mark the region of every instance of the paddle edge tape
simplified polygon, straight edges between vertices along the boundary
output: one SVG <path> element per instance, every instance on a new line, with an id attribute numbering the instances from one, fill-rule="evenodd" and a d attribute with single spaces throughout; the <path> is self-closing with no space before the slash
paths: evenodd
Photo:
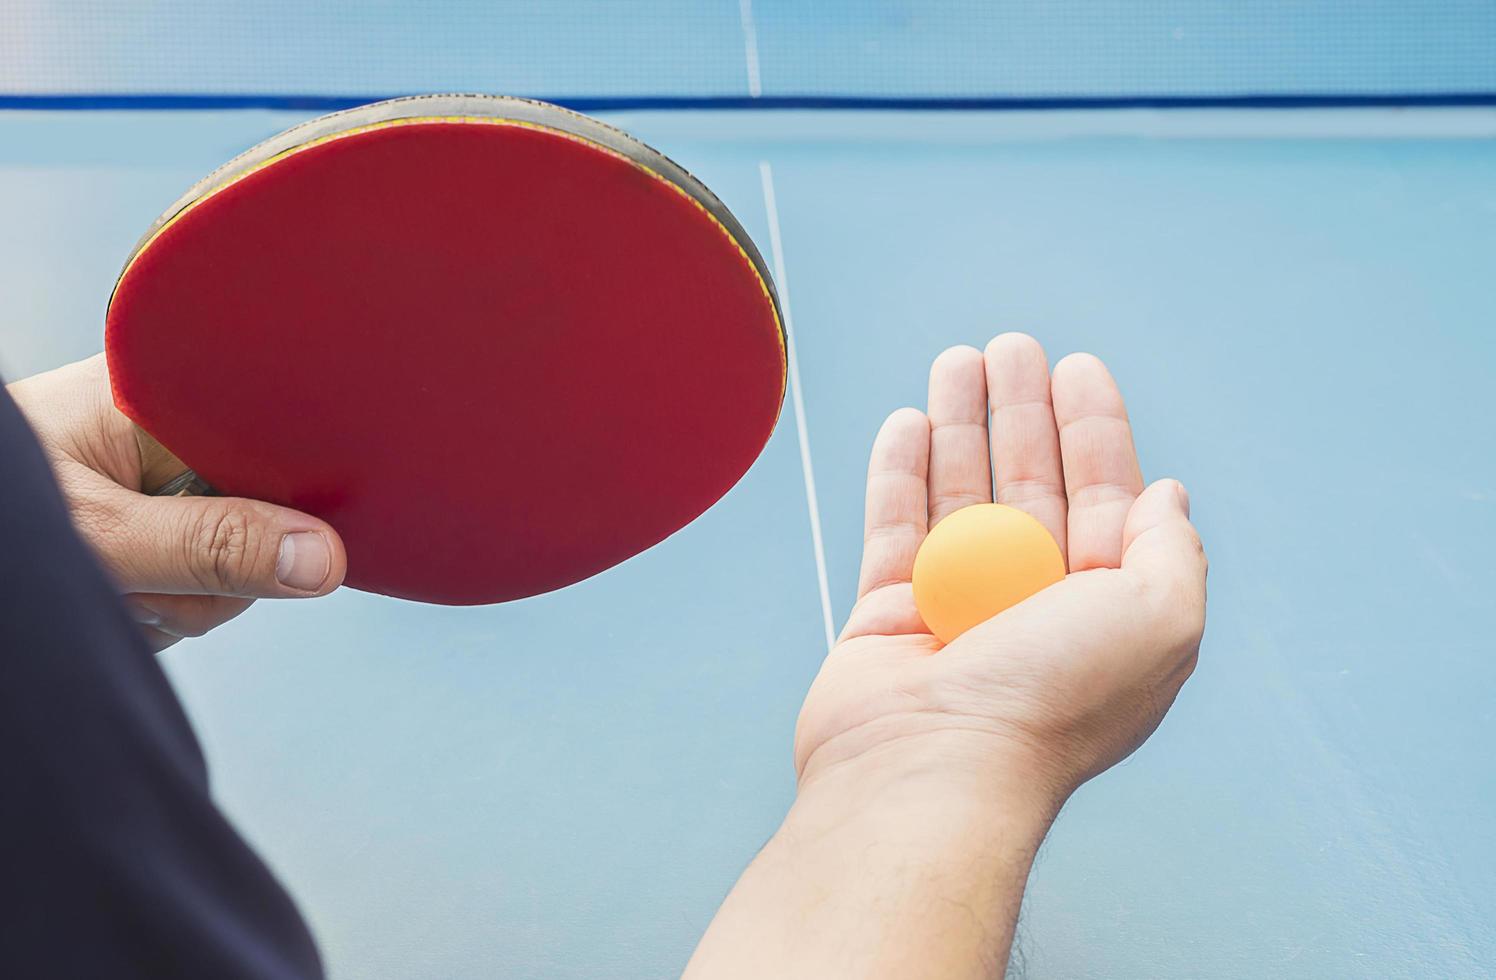
<path id="1" fill-rule="evenodd" d="M 431 123 L 506 125 L 543 131 L 587 145 L 622 160 L 662 182 L 703 212 L 732 244 L 754 272 L 773 316 L 780 353 L 780 394 L 775 418 L 782 412 L 788 379 L 787 335 L 778 293 L 764 258 L 730 210 L 702 182 L 665 155 L 619 129 L 595 119 L 549 103 L 515 97 L 477 94 L 460 95 L 440 94 L 391 99 L 317 117 L 290 128 L 236 156 L 199 181 L 162 213 L 131 249 L 111 293 L 109 306 L 138 258 L 161 235 L 196 206 L 244 178 L 298 152 L 342 138 L 392 126 Z M 115 405 L 127 413 L 111 370 L 110 381 Z M 113 361 L 110 340 L 106 330 L 106 360 Z"/>

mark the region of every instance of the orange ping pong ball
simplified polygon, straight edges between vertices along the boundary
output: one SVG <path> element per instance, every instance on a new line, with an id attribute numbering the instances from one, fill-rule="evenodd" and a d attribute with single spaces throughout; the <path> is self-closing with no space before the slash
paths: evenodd
<path id="1" fill-rule="evenodd" d="M 917 554 L 911 576 L 916 605 L 928 629 L 946 644 L 971 628 L 1065 577 L 1064 561 L 1056 541 L 1038 520 L 1019 509 L 991 502 L 965 507 L 945 517 L 928 533 Z"/>

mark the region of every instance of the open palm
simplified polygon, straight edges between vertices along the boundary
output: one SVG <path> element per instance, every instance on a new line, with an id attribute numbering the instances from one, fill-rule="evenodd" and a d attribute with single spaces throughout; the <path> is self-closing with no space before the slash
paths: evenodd
<path id="1" fill-rule="evenodd" d="M 868 475 L 864 551 L 856 606 L 804 703 L 796 738 L 796 764 L 802 784 L 843 761 L 885 754 L 978 778 L 991 766 L 1018 766 L 1060 801 L 1080 783 L 1125 757 L 1153 731 L 1194 666 L 1204 622 L 1206 564 L 1182 486 L 1168 479 L 1144 488 L 1123 399 L 1103 363 L 1088 354 L 1070 355 L 1050 370 L 1040 344 L 1023 334 L 1004 334 L 982 351 L 962 346 L 944 352 L 931 367 L 928 414 L 904 408 L 888 418 L 875 440 Z M 960 507 L 994 500 L 1021 509 L 1040 520 L 1059 544 L 1069 571 L 1067 578 L 944 645 L 927 631 L 915 605 L 910 579 L 915 555 L 928 529 Z"/>

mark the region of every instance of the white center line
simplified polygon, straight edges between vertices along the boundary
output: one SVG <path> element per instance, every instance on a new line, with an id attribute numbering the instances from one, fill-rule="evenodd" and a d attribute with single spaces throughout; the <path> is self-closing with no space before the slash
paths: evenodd
<path id="1" fill-rule="evenodd" d="M 749 95 L 755 99 L 761 96 L 759 60 L 756 27 L 752 7 L 752 0 L 739 0 L 741 26 L 744 35 L 745 57 Z"/>
<path id="2" fill-rule="evenodd" d="M 759 165 L 764 201 L 768 219 L 774 270 L 786 337 L 788 379 L 797 432 L 827 648 L 831 648 L 836 641 L 822 533 L 795 340 L 779 219 L 772 170 L 768 161 L 760 161 Z"/>

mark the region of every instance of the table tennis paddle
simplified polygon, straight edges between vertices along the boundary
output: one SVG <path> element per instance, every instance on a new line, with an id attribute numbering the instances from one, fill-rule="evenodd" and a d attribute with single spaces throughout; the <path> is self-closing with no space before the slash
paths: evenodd
<path id="1" fill-rule="evenodd" d="M 784 395 L 787 357 L 777 297 L 764 261 L 738 222 L 706 187 L 660 153 L 598 121 L 544 103 L 488 96 L 421 96 L 378 103 L 312 120 L 252 148 L 196 185 L 161 216 L 130 254 L 108 305 L 106 351 L 116 405 L 188 468 L 174 486 L 266 500 L 322 517 L 340 532 L 348 553 L 347 585 L 390 595 L 455 605 L 504 601 L 556 589 L 611 567 L 679 530 L 725 494 L 756 459 L 774 427 Z"/>

